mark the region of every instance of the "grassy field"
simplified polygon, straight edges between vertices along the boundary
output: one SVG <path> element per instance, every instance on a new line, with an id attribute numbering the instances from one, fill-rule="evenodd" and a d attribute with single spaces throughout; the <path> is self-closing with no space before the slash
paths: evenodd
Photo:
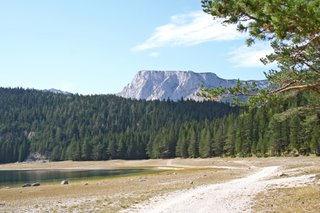
<path id="1" fill-rule="evenodd" d="M 299 157 L 297 158 L 244 158 L 181 159 L 126 161 L 120 160 L 92 162 L 70 162 L 72 161 L 59 162 L 19 164 L 8 164 L 0 165 L 0 169 L 91 169 L 145 168 L 156 168 L 157 172 L 113 178 L 100 179 L 96 180 L 84 180 L 72 182 L 68 185 L 61 186 L 59 182 L 56 183 L 44 184 L 38 187 L 22 188 L 23 187 L 3 188 L 0 189 L 0 212 L 10 212 L 14 211 L 25 212 L 32 210 L 39 212 L 49 211 L 50 212 L 72 212 L 77 209 L 83 212 L 116 212 L 132 205 L 149 199 L 154 196 L 177 190 L 186 189 L 205 184 L 209 184 L 221 182 L 245 176 L 251 173 L 258 167 L 276 165 L 280 165 L 282 169 L 281 172 L 291 176 L 303 174 L 320 174 L 320 158 L 312 157 Z M 256 198 L 254 209 L 257 211 L 263 211 L 267 209 L 283 212 L 281 208 L 285 204 L 290 205 L 293 209 L 297 209 L 303 201 L 310 208 L 319 208 L 319 184 L 315 185 L 291 189 L 276 189 L 267 191 L 259 194 Z M 303 198 L 300 202 L 296 202 L 300 197 Z M 289 204 L 287 200 L 292 200 L 293 202 Z"/>

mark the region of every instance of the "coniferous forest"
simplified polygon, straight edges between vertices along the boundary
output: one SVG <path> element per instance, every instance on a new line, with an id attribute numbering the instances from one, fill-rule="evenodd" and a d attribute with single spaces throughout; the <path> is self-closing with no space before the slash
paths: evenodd
<path id="1" fill-rule="evenodd" d="M 313 110 L 311 106 L 319 104 L 318 98 L 309 93 L 295 93 L 283 100 L 275 100 L 262 107 L 251 109 L 243 109 L 219 102 L 169 101 L 142 101 L 125 99 L 112 95 L 94 95 L 90 96 L 54 94 L 49 92 L 33 90 L 0 88 L 0 163 L 23 161 L 32 153 L 40 153 L 52 161 L 67 160 L 94 160 L 127 159 L 167 158 L 178 157 L 189 158 L 223 156 L 239 157 L 253 156 L 264 157 L 271 156 L 320 154 L 320 114 Z"/>

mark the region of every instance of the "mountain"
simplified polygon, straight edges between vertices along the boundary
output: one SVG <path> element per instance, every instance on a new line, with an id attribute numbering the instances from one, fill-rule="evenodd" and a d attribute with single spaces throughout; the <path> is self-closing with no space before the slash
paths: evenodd
<path id="1" fill-rule="evenodd" d="M 174 100 L 186 99 L 190 99 L 198 101 L 202 100 L 202 98 L 197 96 L 197 94 L 200 90 L 200 86 L 202 85 L 209 88 L 227 87 L 231 87 L 236 85 L 237 81 L 236 79 L 229 80 L 220 78 L 216 74 L 212 73 L 196 73 L 192 71 L 139 71 L 134 78 L 131 83 L 126 86 L 118 95 L 125 98 L 148 100 L 163 100 L 167 99 Z M 259 88 L 264 88 L 268 86 L 267 80 L 255 81 Z"/>
<path id="2" fill-rule="evenodd" d="M 52 89 L 44 90 L 42 91 L 47 92 L 55 94 L 69 95 L 73 94 L 72 93 L 64 91 L 58 90 L 59 89 L 50 88 Z"/>

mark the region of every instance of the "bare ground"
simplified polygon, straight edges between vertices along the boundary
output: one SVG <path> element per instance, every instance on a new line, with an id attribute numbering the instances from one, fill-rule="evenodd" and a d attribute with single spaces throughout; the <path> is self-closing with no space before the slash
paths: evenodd
<path id="1" fill-rule="evenodd" d="M 320 158 L 312 157 L 299 157 L 297 158 L 268 158 L 264 159 L 254 158 L 247 158 L 243 159 L 237 158 L 185 159 L 126 161 L 121 160 L 100 162 L 66 162 L 23 164 L 10 164 L 0 165 L 0 169 L 71 169 L 89 169 L 142 168 L 157 168 L 162 171 L 157 173 L 99 180 L 78 181 L 62 187 L 59 183 L 53 184 L 46 184 L 33 188 L 0 188 L 0 212 L 116 212 L 120 211 L 129 212 L 180 212 L 185 212 L 190 209 L 194 212 L 238 212 L 265 211 L 270 207 L 272 200 L 263 203 L 275 189 L 290 189 L 318 186 L 319 182 L 316 175 L 320 172 Z"/>

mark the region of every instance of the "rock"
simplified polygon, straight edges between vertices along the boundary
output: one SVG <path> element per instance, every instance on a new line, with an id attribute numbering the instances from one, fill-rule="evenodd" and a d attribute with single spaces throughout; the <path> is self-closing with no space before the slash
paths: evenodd
<path id="1" fill-rule="evenodd" d="M 288 174 L 284 173 L 282 173 L 278 176 L 281 177 L 288 177 Z"/>
<path id="2" fill-rule="evenodd" d="M 61 180 L 61 185 L 68 185 L 69 183 L 69 181 L 67 180 L 63 180 L 62 182 Z"/>
<path id="3" fill-rule="evenodd" d="M 139 177 L 139 182 L 142 182 L 147 181 L 147 177 Z"/>
<path id="4" fill-rule="evenodd" d="M 197 73 L 190 71 L 152 71 L 147 70 L 143 71 L 139 71 L 134 78 L 132 82 L 125 87 L 121 93 L 116 94 L 122 97 L 127 98 L 147 100 L 164 100 L 168 99 L 176 101 L 180 100 L 182 98 L 186 100 L 190 99 L 198 101 L 204 100 L 196 94 L 200 91 L 200 86 L 202 85 L 209 88 L 227 87 L 231 87 L 236 86 L 237 82 L 238 81 L 234 79 L 230 80 L 219 78 L 216 74 L 212 73 Z M 258 88 L 264 88 L 268 87 L 268 83 L 265 79 L 260 81 L 256 81 Z M 252 81 L 241 81 L 244 82 L 252 83 Z"/>
<path id="5" fill-rule="evenodd" d="M 31 186 L 34 187 L 40 186 L 40 183 L 38 182 L 34 183 L 32 183 Z"/>
<path id="6" fill-rule="evenodd" d="M 23 189 L 25 187 L 31 187 L 31 184 L 29 183 L 24 183 L 26 184 L 22 185 Z"/>
<path id="7" fill-rule="evenodd" d="M 47 157 L 39 153 L 35 152 L 36 153 L 30 153 L 26 160 L 26 162 L 44 162 L 42 161 L 48 162 L 48 159 L 46 158 Z M 31 134 L 30 137 L 35 137 L 33 136 L 37 133 L 32 133 L 32 132 L 28 134 Z"/>

